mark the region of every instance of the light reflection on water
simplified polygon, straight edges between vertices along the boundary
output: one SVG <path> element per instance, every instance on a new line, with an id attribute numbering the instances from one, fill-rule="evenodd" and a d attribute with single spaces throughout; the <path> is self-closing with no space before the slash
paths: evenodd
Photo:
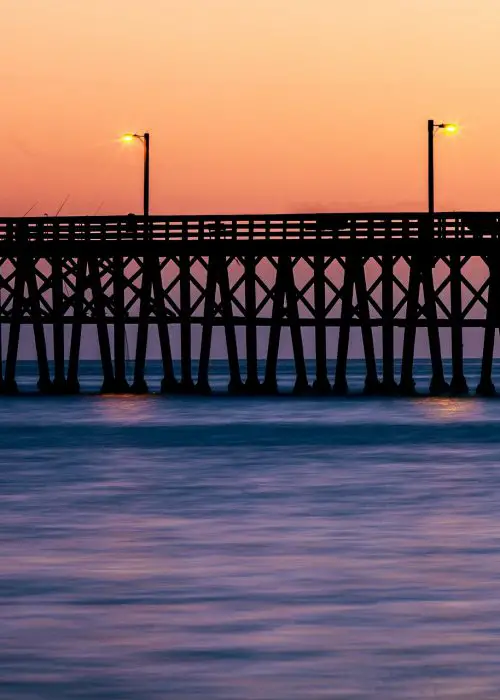
<path id="1" fill-rule="evenodd" d="M 499 496 L 500 401 L 431 399 L 413 401 L 308 399 L 92 398 L 4 400 L 0 402 L 0 698 L 65 698 L 274 700 L 441 698 L 489 700 L 498 696 L 500 681 L 500 535 Z"/>

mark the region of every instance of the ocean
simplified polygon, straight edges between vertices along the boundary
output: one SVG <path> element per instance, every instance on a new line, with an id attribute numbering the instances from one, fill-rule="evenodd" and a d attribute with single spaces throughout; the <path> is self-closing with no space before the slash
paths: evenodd
<path id="1" fill-rule="evenodd" d="M 317 397 L 129 396 L 27 397 L 0 398 L 0 698 L 8 700 L 102 699 L 107 700 L 316 700 L 415 699 L 492 700 L 500 696 L 500 399 Z M 100 387 L 99 365 L 86 361 L 82 366 L 82 389 L 90 392 Z M 36 365 L 28 362 L 19 364 L 19 387 L 27 392 L 36 385 Z M 348 369 L 351 388 L 361 390 L 364 374 L 362 362 L 352 361 Z M 227 385 L 227 368 L 222 361 L 213 363 L 212 382 L 215 390 Z M 278 381 L 285 392 L 293 385 L 293 364 L 281 361 Z M 428 361 L 416 361 L 417 388 L 426 389 L 431 374 Z M 467 360 L 466 373 L 471 389 L 479 382 L 479 361 Z M 148 363 L 148 381 L 152 390 L 160 389 L 160 364 Z"/>

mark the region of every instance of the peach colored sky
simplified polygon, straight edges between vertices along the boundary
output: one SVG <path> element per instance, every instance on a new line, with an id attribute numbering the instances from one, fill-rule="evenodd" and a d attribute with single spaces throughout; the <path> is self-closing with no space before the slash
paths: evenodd
<path id="1" fill-rule="evenodd" d="M 141 149 L 114 142 L 123 131 L 150 129 L 152 136 L 152 213 L 425 209 L 426 119 L 459 120 L 464 127 L 459 137 L 438 136 L 436 143 L 436 209 L 500 209 L 500 93 L 498 89 L 500 4 L 498 0 L 135 0 L 1 0 L 0 82 L 2 95 L 0 215 L 21 215 L 38 199 L 33 214 L 54 213 L 66 195 L 71 194 L 63 213 L 93 213 L 103 200 L 101 213 L 122 213 L 141 210 Z"/>

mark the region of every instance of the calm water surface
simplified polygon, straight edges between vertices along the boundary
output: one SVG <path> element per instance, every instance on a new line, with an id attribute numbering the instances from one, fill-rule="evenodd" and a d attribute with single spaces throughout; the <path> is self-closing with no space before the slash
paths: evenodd
<path id="1" fill-rule="evenodd" d="M 72 398 L 18 398 L 0 400 L 0 697 L 14 700 L 88 698 L 144 700 L 168 699 L 275 700 L 440 698 L 491 700 L 500 694 L 500 400 L 460 399 L 265 399 L 89 396 Z M 84 371 L 86 388 L 98 387 L 98 368 L 89 364 Z M 351 365 L 351 383 L 362 385 L 362 365 Z M 20 385 L 33 384 L 33 367 L 25 365 Z M 429 367 L 421 362 L 417 374 L 421 386 L 428 381 Z M 282 365 L 282 385 L 291 385 L 291 367 Z M 150 385 L 159 384 L 159 368 L 151 367 Z M 214 375 L 214 384 L 226 382 L 222 365 Z M 477 381 L 478 364 L 471 362 L 467 373 Z"/>

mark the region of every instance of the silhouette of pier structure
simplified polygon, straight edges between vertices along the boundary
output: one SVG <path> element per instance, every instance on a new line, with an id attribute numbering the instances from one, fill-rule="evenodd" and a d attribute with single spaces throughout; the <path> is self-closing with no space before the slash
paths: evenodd
<path id="1" fill-rule="evenodd" d="M 463 394 L 469 390 L 464 374 L 463 329 L 480 328 L 482 347 L 481 378 L 476 392 L 487 396 L 495 393 L 492 377 L 495 334 L 500 325 L 500 214 L 475 212 L 428 214 L 327 214 L 243 216 L 8 218 L 0 219 L 0 319 L 4 348 L 0 377 L 0 393 L 17 393 L 16 370 L 22 325 L 33 327 L 41 393 L 78 393 L 83 326 L 95 325 L 102 368 L 102 393 L 148 392 L 144 371 L 152 328 L 157 333 L 163 368 L 162 392 L 210 393 L 209 374 L 213 329 L 223 327 L 230 375 L 229 392 L 253 394 L 278 392 L 277 367 L 282 331 L 289 328 L 295 368 L 295 393 L 347 394 L 347 364 L 352 330 L 359 328 L 366 369 L 366 394 L 414 394 L 413 366 L 418 328 L 425 329 L 432 368 L 430 394 Z M 304 348 L 304 328 L 314 337 L 315 376 L 308 376 Z M 448 335 L 452 360 L 452 376 L 445 377 L 442 355 L 443 336 Z M 132 349 L 133 376 L 127 377 L 127 327 L 137 326 Z M 175 326 L 180 348 L 180 373 L 174 373 L 172 333 Z M 401 370 L 395 375 L 395 333 L 402 334 Z M 193 357 L 193 328 L 201 328 L 200 353 Z M 265 340 L 265 370 L 259 377 L 258 346 Z M 379 373 L 375 347 L 381 346 Z"/>

